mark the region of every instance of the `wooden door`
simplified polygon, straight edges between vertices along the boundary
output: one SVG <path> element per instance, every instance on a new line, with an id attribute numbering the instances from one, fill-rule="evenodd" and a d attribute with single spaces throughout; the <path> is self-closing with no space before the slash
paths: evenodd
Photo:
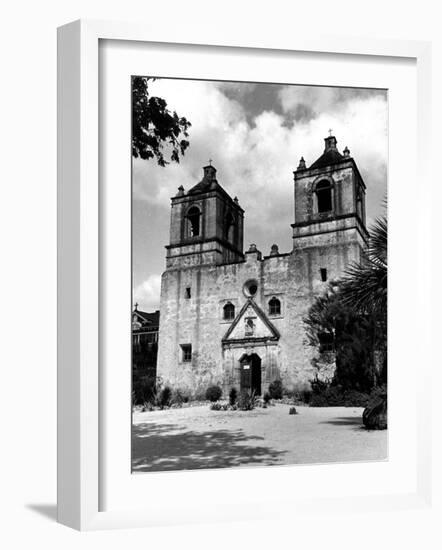
<path id="1" fill-rule="evenodd" d="M 251 389 L 252 381 L 252 373 L 251 362 L 250 360 L 246 360 L 241 363 L 241 384 L 240 382 L 241 391 L 245 390 L 249 390 Z"/>

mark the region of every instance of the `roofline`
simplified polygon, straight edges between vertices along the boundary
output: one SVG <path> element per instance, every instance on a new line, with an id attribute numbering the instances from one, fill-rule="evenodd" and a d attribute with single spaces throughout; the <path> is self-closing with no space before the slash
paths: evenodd
<path id="1" fill-rule="evenodd" d="M 337 228 L 311 233 L 304 235 L 299 235 L 291 237 L 294 239 L 328 233 L 332 233 L 340 231 L 345 231 L 355 229 L 359 232 L 364 241 L 366 241 L 370 238 L 370 234 L 360 218 L 356 213 L 352 214 L 349 214 L 337 216 L 331 219 L 313 221 L 297 222 L 291 224 L 291 228 L 302 227 L 306 227 L 323 223 L 327 223 L 339 219 L 343 219 L 354 218 L 358 223 L 352 226 L 344 228 Z"/>
<path id="2" fill-rule="evenodd" d="M 328 168 L 333 169 L 342 169 L 344 168 L 343 164 L 348 163 L 352 164 L 363 186 L 364 190 L 366 189 L 366 185 L 357 165 L 353 157 L 348 157 L 336 163 L 325 166 L 321 168 L 308 168 L 300 170 L 294 170 L 293 172 L 295 180 L 300 179 L 304 177 L 308 177 L 312 175 L 319 174 L 323 171 Z"/>
<path id="3" fill-rule="evenodd" d="M 273 334 L 273 336 L 269 337 L 254 338 L 250 340 L 258 340 L 263 338 L 266 340 L 272 339 L 273 340 L 278 340 L 280 337 L 280 333 L 267 317 L 262 310 L 258 305 L 252 298 L 248 298 L 227 331 L 222 340 L 223 343 L 239 341 L 245 339 L 240 339 L 228 340 L 229 335 L 233 332 L 234 328 L 238 325 L 239 320 L 250 304 L 261 320 Z"/>
<path id="4" fill-rule="evenodd" d="M 270 342 L 268 341 L 277 342 L 280 338 L 276 336 L 267 336 L 269 337 L 264 336 L 264 337 L 253 338 L 253 337 L 249 338 L 231 339 L 232 340 L 226 339 L 222 339 L 221 343 L 225 345 L 232 344 L 254 343 L 261 342 Z"/>
<path id="5" fill-rule="evenodd" d="M 239 202 L 237 202 L 226 192 L 222 186 L 218 182 L 218 186 L 216 189 L 212 189 L 208 191 L 199 191 L 195 193 L 189 195 L 189 191 L 185 194 L 172 197 L 169 199 L 173 202 L 184 202 L 192 200 L 194 197 L 198 197 L 202 195 L 209 196 L 217 194 L 217 193 L 227 199 L 232 203 L 233 203 L 234 207 L 244 213 L 244 209 L 240 206 Z"/>
<path id="6" fill-rule="evenodd" d="M 231 251 L 240 255 L 244 257 L 244 252 L 241 251 L 228 241 L 224 239 L 215 236 L 213 237 L 196 237 L 182 241 L 176 244 L 169 244 L 164 246 L 167 250 L 175 248 L 180 248 L 191 245 L 196 244 L 203 244 L 207 243 L 214 242 L 223 246 Z M 191 252 L 185 254 L 201 253 L 201 250 Z"/>

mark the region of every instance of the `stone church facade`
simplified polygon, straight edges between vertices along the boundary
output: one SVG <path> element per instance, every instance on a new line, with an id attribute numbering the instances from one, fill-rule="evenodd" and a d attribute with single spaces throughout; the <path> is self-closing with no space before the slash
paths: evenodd
<path id="1" fill-rule="evenodd" d="M 347 148 L 340 154 L 335 136 L 325 137 L 325 151 L 309 168 L 302 157 L 294 176 L 294 200 L 293 249 L 282 254 L 274 244 L 268 255 L 263 255 L 253 243 L 244 253 L 243 246 L 244 212 L 236 197 L 232 199 L 217 181 L 215 167 L 205 166 L 202 180 L 186 192 L 180 187 L 176 196 L 171 199 L 170 241 L 167 246 L 166 269 L 162 277 L 157 375 L 171 386 L 203 391 L 211 384 L 220 384 L 226 397 L 231 387 L 253 389 L 259 394 L 264 393 L 273 380 L 280 379 L 287 388 L 305 387 L 314 376 L 314 369 L 311 362 L 313 350 L 307 343 L 303 319 L 316 296 L 324 291 L 329 282 L 340 277 L 350 262 L 359 262 L 366 246 L 368 236 L 365 224 L 365 185 L 355 162 Z"/>

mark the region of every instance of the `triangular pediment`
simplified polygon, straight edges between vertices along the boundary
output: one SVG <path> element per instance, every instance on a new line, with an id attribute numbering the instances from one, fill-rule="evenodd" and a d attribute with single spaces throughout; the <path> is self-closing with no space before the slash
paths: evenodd
<path id="1" fill-rule="evenodd" d="M 278 340 L 280 335 L 274 325 L 270 322 L 265 314 L 254 301 L 253 299 L 248 299 L 229 328 L 223 339 L 224 343 L 255 340 Z"/>

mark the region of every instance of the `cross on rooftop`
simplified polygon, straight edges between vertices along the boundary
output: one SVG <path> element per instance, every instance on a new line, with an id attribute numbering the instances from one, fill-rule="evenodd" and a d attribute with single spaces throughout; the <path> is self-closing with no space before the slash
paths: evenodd
<path id="1" fill-rule="evenodd" d="M 138 306 L 138 305 L 137 301 L 134 306 L 134 309 L 137 310 Z"/>
<path id="2" fill-rule="evenodd" d="M 332 129 L 331 128 L 327 131 L 329 131 L 329 135 L 331 138 L 332 134 Z"/>
<path id="3" fill-rule="evenodd" d="M 210 166 L 212 166 L 213 159 L 212 161 L 212 159 L 208 159 L 210 160 L 208 161 Z"/>

